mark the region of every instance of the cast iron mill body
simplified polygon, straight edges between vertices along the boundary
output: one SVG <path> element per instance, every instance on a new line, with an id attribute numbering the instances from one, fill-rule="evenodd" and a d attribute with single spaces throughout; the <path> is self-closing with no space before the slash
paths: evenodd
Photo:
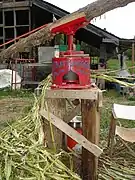
<path id="1" fill-rule="evenodd" d="M 65 52 L 61 52 L 59 53 L 59 57 L 54 57 L 52 60 L 52 84 L 51 88 L 54 89 L 85 89 L 90 88 L 90 58 L 88 54 L 84 54 L 84 52 L 83 51 L 79 51 L 73 50 L 73 39 L 76 32 L 79 29 L 86 26 L 86 25 L 90 23 L 86 20 L 85 16 L 80 16 L 82 17 L 72 19 L 72 20 L 57 26 L 56 26 L 50 30 L 53 34 L 62 33 L 68 36 L 68 50 Z"/>

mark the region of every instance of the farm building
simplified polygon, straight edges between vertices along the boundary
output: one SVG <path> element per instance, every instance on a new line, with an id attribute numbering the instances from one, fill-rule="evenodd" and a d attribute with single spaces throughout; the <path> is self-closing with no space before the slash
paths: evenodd
<path id="1" fill-rule="evenodd" d="M 40 0 L 30 0 L 26 1 L 14 0 L 4 0 L 2 1 L 0 0 L 0 44 L 4 43 L 31 30 L 40 26 L 47 23 L 52 22 L 53 18 L 53 14 L 58 19 L 68 14 L 69 13 L 47 2 Z M 119 44 L 119 38 L 110 33 L 95 26 L 91 24 L 90 23 L 87 27 L 82 29 L 77 32 L 76 37 L 77 39 L 97 48 L 101 48 L 103 51 L 103 46 L 107 45 L 107 53 L 112 52 L 112 47 L 118 46 Z M 4 46 L 4 48 L 7 48 L 10 44 Z"/>
<path id="2" fill-rule="evenodd" d="M 45 1 L 39 0 L 0 0 L 0 44 L 3 44 L 13 39 L 34 29 L 45 24 L 52 22 L 54 15 L 58 19 L 70 13 Z M 111 56 L 115 53 L 116 49 L 119 45 L 127 44 L 127 41 L 123 40 L 112 34 L 91 24 L 86 27 L 78 30 L 75 37 L 78 43 L 78 48 L 82 48 L 82 42 L 87 44 L 89 46 L 98 49 L 99 54 L 99 58 L 101 62 L 105 60 L 111 55 Z M 42 72 L 50 73 L 51 69 L 51 60 L 53 55 L 54 49 L 54 45 L 56 44 L 56 40 L 52 40 L 50 44 L 40 45 L 44 47 L 32 48 L 33 49 L 26 48 L 25 52 L 19 52 L 18 58 L 26 57 L 27 58 L 34 58 L 36 63 L 38 63 L 37 67 L 38 70 L 40 66 L 39 76 L 40 76 Z M 60 41 L 57 42 L 62 50 L 65 48 L 66 41 L 66 37 L 64 35 L 64 39 L 62 45 Z M 14 42 L 1 46 L 2 49 L 10 46 Z M 39 63 L 44 63 L 44 66 L 40 65 Z M 42 71 L 41 68 L 46 70 Z M 89 55 L 92 56 L 92 53 Z M 91 62 L 94 63 L 94 61 Z M 3 66 L 0 67 L 3 68 Z M 49 60 L 49 65 L 48 63 Z"/>

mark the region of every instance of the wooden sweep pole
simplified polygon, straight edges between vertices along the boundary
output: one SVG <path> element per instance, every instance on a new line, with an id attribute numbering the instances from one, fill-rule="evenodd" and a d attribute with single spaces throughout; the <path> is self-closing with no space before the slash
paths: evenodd
<path id="1" fill-rule="evenodd" d="M 26 47 L 30 47 L 37 46 L 42 44 L 46 41 L 50 41 L 52 40 L 54 36 L 50 31 L 51 27 L 57 24 L 57 23 L 64 22 L 69 19 L 71 19 L 77 14 L 84 12 L 86 16 L 87 20 L 91 20 L 96 17 L 100 16 L 105 13 L 116 8 L 125 6 L 130 3 L 133 2 L 135 2 L 135 0 L 98 0 L 90 4 L 83 8 L 79 9 L 79 10 L 64 17 L 60 19 L 53 23 L 48 24 L 45 28 L 42 29 L 37 32 L 32 34 L 26 38 L 22 39 L 18 42 L 12 45 L 8 48 L 4 50 L 0 53 L 0 60 L 3 61 L 6 59 L 14 57 L 14 56 L 17 52 L 22 50 Z"/>

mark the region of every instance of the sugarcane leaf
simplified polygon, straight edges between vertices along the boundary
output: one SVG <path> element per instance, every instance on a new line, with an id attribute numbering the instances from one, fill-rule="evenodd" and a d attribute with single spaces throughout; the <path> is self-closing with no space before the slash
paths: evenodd
<path id="1" fill-rule="evenodd" d="M 0 180 L 2 180 L 2 164 L 0 164 Z"/>
<path id="2" fill-rule="evenodd" d="M 4 171 L 6 180 L 9 180 L 11 173 L 12 165 L 11 161 L 12 163 L 10 156 L 9 157 L 8 153 L 6 153 L 5 158 L 5 167 Z"/>
<path id="3" fill-rule="evenodd" d="M 27 178 L 23 177 L 19 177 L 18 176 L 19 180 L 36 180 L 36 177 L 31 177 Z"/>
<path id="4" fill-rule="evenodd" d="M 14 129 L 12 133 L 13 133 L 13 135 L 17 138 L 19 138 L 19 132 L 18 134 L 16 129 Z"/>

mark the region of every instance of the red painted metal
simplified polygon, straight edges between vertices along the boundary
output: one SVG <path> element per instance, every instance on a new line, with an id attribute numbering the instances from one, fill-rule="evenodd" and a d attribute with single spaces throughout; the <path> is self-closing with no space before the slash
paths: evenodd
<path id="1" fill-rule="evenodd" d="M 54 57 L 52 60 L 52 78 L 53 82 L 51 87 L 53 88 L 64 89 L 80 89 L 89 88 L 90 86 L 90 58 L 87 54 L 86 56 L 83 51 L 74 51 L 73 48 L 73 37 L 78 29 L 87 25 L 88 23 L 85 17 L 81 17 L 81 18 L 76 19 L 59 26 L 56 27 L 51 30 L 52 33 L 63 33 L 67 35 L 68 37 L 68 50 L 65 52 L 60 52 L 60 57 Z"/>
<path id="2" fill-rule="evenodd" d="M 75 146 L 76 145 L 78 144 L 76 141 L 71 138 L 67 136 L 67 146 L 69 149 L 73 149 Z M 78 128 L 74 129 L 79 133 L 82 134 L 83 132 L 82 133 L 82 128 Z"/>
<path id="3" fill-rule="evenodd" d="M 41 26 L 28 32 L 17 37 L 13 39 L 12 39 L 9 41 L 2 44 L 0 44 L 0 48 L 6 45 L 16 41 L 20 39 L 21 38 L 23 38 L 41 29 L 45 28 L 48 24 L 45 24 Z"/>
<path id="4" fill-rule="evenodd" d="M 85 16 L 83 17 L 81 17 L 77 19 L 71 21 L 61 25 L 57 26 L 52 29 L 51 28 L 51 33 L 54 33 L 55 34 L 59 32 L 59 33 L 68 34 L 66 35 L 71 35 L 71 34 L 75 35 L 75 32 L 79 29 L 89 24 L 91 22 L 87 21 L 87 20 Z"/>
<path id="5" fill-rule="evenodd" d="M 67 57 L 53 58 L 52 70 L 52 74 L 53 82 L 52 88 L 62 88 L 67 89 L 78 88 L 76 89 L 89 88 L 90 86 L 90 58 L 88 57 L 84 57 L 80 55 L 78 56 L 80 57 Z M 64 74 L 65 76 L 67 75 L 68 77 L 69 72 L 71 72 L 73 77 L 74 76 L 77 78 L 72 77 L 72 79 L 64 79 Z"/>
<path id="6" fill-rule="evenodd" d="M 71 51 L 73 50 L 73 35 L 68 35 L 68 50 Z"/>
<path id="7" fill-rule="evenodd" d="M 78 121 L 76 117 L 75 119 L 71 120 L 69 123 L 70 126 L 75 129 L 78 133 L 83 134 L 82 127 L 82 121 Z M 68 136 L 67 137 L 66 141 L 67 139 L 66 144 L 67 142 L 67 147 L 73 150 L 77 149 L 75 147 L 78 143 L 74 140 Z"/>

